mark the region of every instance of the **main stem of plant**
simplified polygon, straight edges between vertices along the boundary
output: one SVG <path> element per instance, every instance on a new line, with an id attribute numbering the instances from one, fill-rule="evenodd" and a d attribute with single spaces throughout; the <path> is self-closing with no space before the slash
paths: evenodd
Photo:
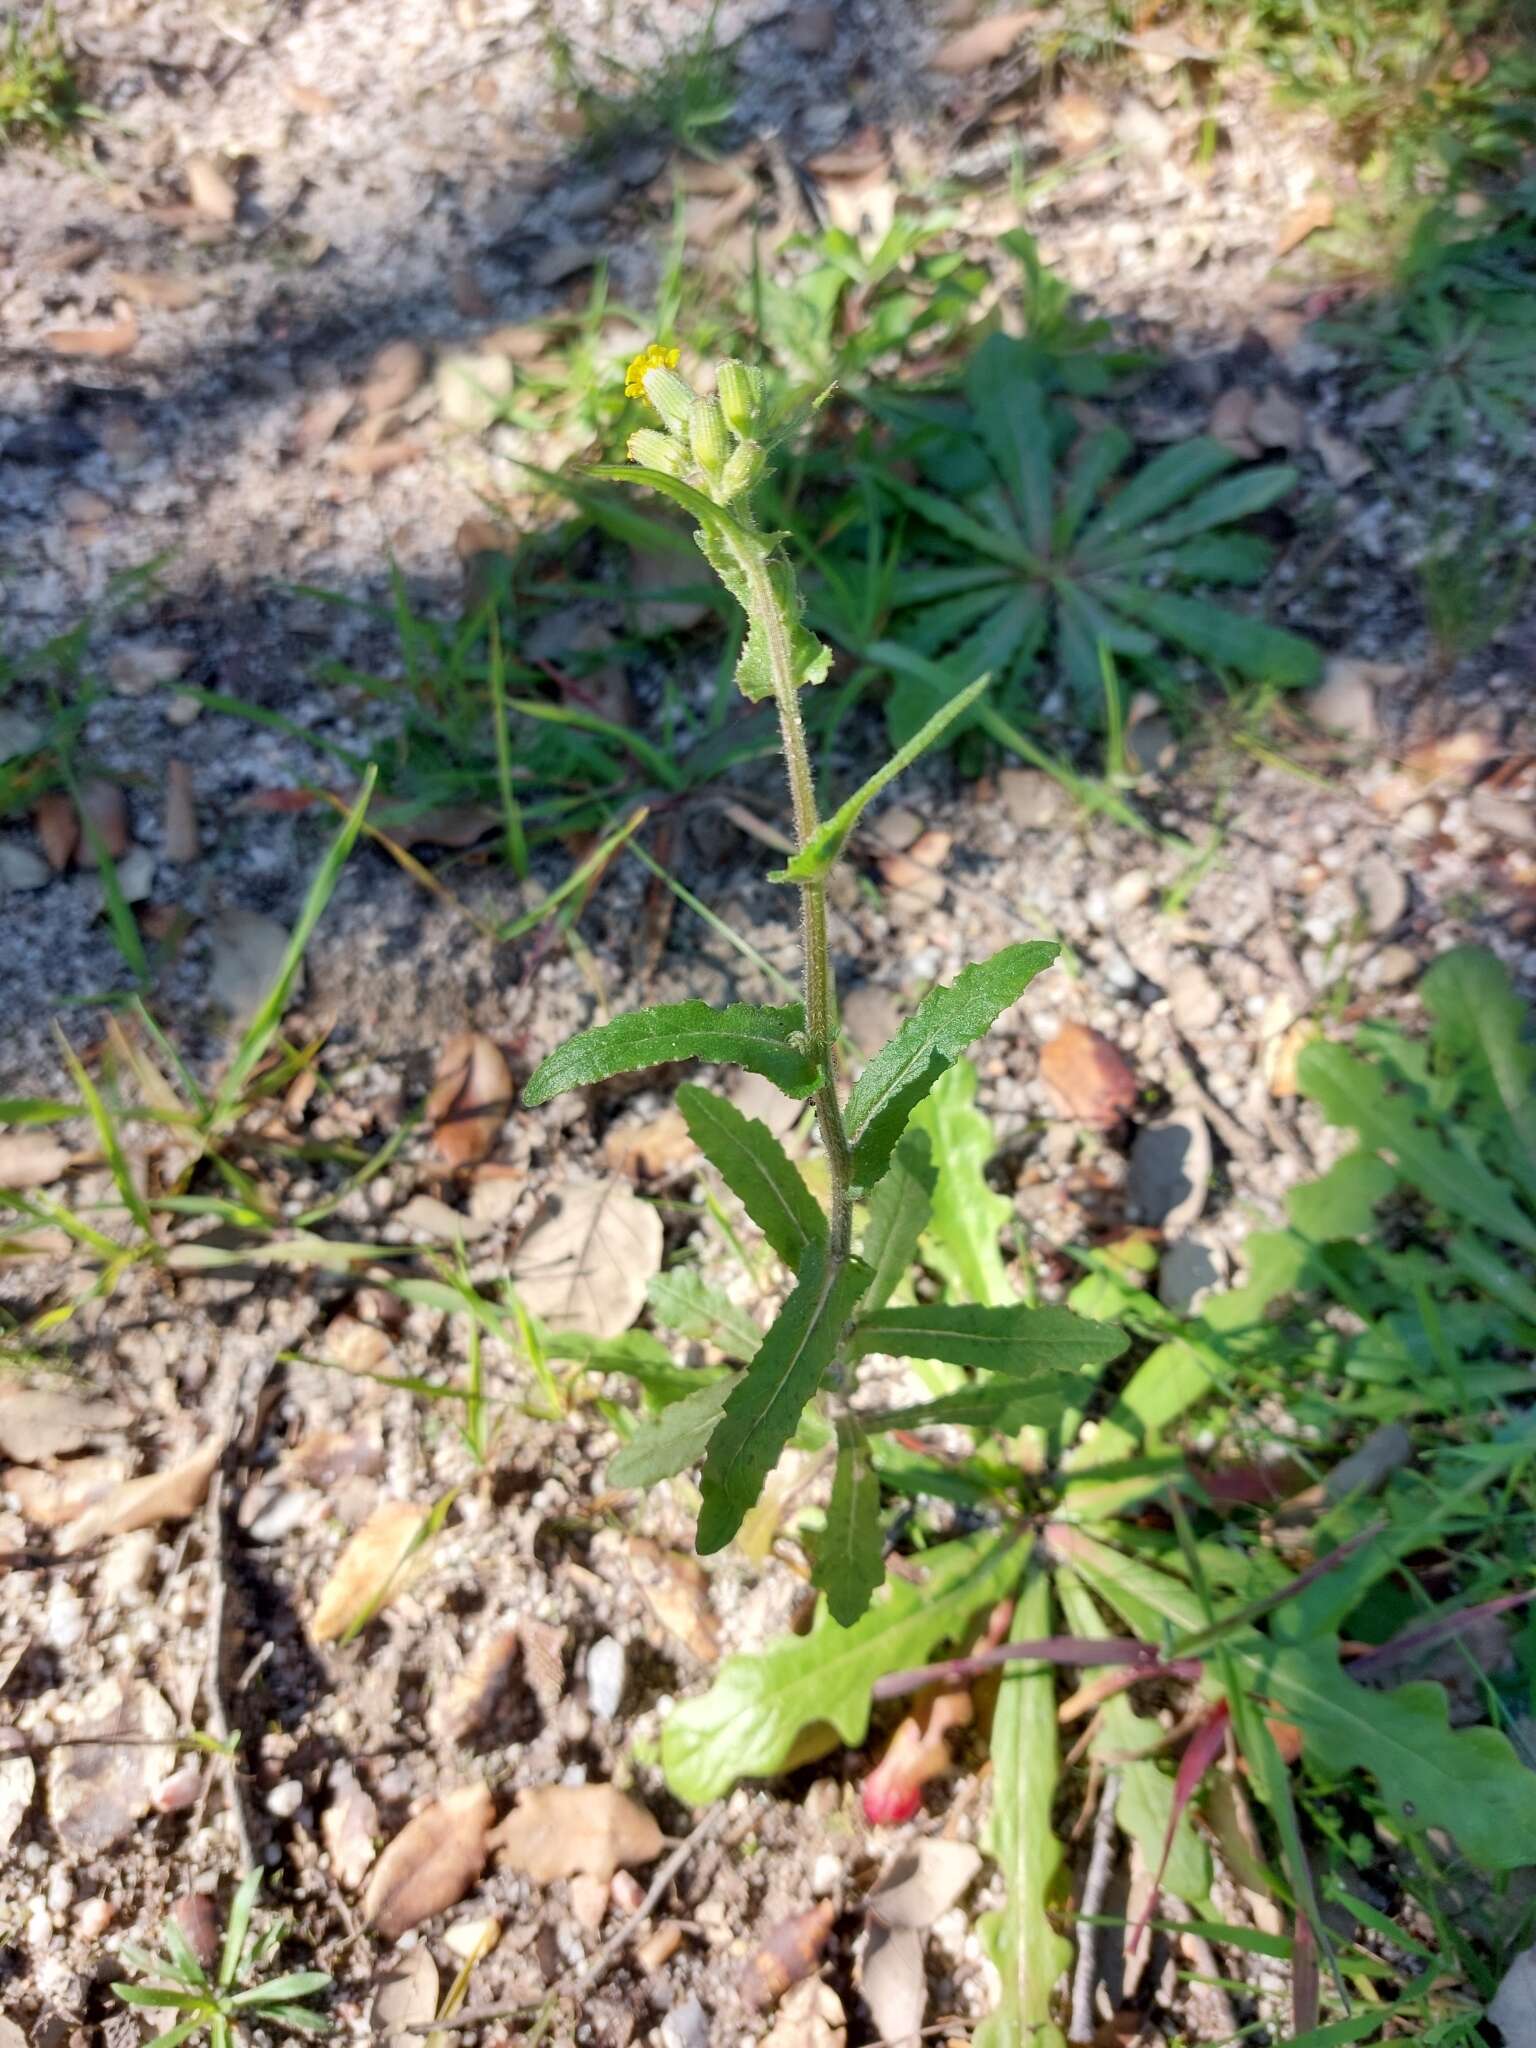
<path id="1" fill-rule="evenodd" d="M 835 1076 L 837 1008 L 828 937 L 825 882 L 821 878 L 801 882 L 806 1036 L 824 1075 L 815 1097 L 818 1124 L 828 1163 L 831 1201 L 828 1253 L 829 1270 L 846 1262 L 851 1248 L 852 1208 L 852 1161 Z M 742 552 L 739 558 L 751 593 L 753 611 L 767 646 L 799 848 L 809 843 L 819 823 L 814 784 L 800 711 L 787 624 L 762 555 Z"/>

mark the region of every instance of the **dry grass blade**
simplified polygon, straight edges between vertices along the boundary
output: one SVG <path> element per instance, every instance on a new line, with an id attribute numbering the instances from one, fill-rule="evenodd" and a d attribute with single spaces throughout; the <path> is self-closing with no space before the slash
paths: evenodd
<path id="1" fill-rule="evenodd" d="M 405 1584 L 407 1564 L 418 1552 L 432 1509 L 412 1502 L 393 1500 L 382 1503 L 347 1543 L 322 1590 L 309 1628 L 313 1642 L 324 1643 L 353 1635 Z"/>

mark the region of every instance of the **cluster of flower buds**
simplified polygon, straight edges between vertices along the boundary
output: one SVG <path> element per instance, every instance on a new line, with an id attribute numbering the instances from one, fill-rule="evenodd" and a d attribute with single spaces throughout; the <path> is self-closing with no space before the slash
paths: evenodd
<path id="1" fill-rule="evenodd" d="M 644 396 L 661 418 L 665 431 L 643 427 L 629 437 L 628 452 L 632 461 L 695 485 L 715 502 L 726 506 L 748 493 L 762 474 L 766 457 L 754 435 L 762 416 L 765 378 L 759 369 L 730 359 L 717 365 L 715 395 L 698 395 L 677 370 L 679 350 L 653 342 L 630 363 L 625 382 L 626 396 Z"/>

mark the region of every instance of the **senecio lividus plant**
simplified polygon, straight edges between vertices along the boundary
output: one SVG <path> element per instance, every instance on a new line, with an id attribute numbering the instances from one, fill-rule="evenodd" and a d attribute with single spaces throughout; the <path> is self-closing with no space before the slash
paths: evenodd
<path id="1" fill-rule="evenodd" d="M 825 1211 L 767 1128 L 709 1090 L 685 1086 L 678 1098 L 692 1136 L 794 1276 L 792 1290 L 746 1366 L 672 1404 L 624 1449 L 624 1483 L 647 1483 L 701 1464 L 698 1550 L 715 1553 L 732 1540 L 811 1402 L 823 1395 L 839 1440 L 832 1497 L 816 1577 L 836 1621 L 848 1626 L 863 1613 L 884 1575 L 878 1481 L 867 1444 L 871 1431 L 914 1426 L 915 1409 L 872 1414 L 851 1404 L 859 1359 L 877 1353 L 982 1370 L 985 1382 L 956 1396 L 1002 1428 L 1052 1420 L 1069 1402 L 1078 1369 L 1101 1365 L 1124 1349 L 1125 1334 L 1062 1309 L 974 1304 L 888 1307 L 916 1243 L 903 1194 L 913 1183 L 915 1132 L 901 1155 L 909 1118 L 937 1082 L 1058 955 L 1054 943 L 1014 943 L 931 992 L 845 1094 L 837 1069 L 837 1003 L 827 935 L 827 879 L 863 809 L 982 694 L 985 676 L 958 692 L 831 816 L 821 818 L 798 697 L 826 676 L 832 655 L 803 624 L 803 601 L 780 535 L 760 528 L 751 501 L 764 467 L 762 373 L 734 360 L 718 365 L 715 395 L 697 394 L 677 371 L 678 350 L 653 345 L 633 362 L 625 389 L 648 400 L 663 424 L 638 430 L 627 445 L 632 464 L 602 467 L 597 475 L 650 487 L 693 515 L 700 550 L 747 616 L 736 681 L 750 700 L 772 699 L 778 712 L 796 839 L 794 856 L 773 878 L 799 890 L 803 915 L 804 1001 L 775 1007 L 693 1001 L 634 1011 L 572 1038 L 541 1063 L 524 1090 L 528 1105 L 623 1072 L 686 1058 L 738 1065 L 762 1075 L 793 1099 L 814 1102 L 829 1187 Z M 856 1198 L 869 1205 L 857 1251 L 854 1244 Z M 944 1399 L 923 1405 L 923 1419 L 944 1420 Z"/>

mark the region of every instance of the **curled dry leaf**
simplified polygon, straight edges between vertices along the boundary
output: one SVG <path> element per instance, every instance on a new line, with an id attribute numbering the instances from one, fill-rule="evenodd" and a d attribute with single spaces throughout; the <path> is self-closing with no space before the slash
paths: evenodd
<path id="1" fill-rule="evenodd" d="M 627 1546 L 634 1578 L 658 1622 L 704 1664 L 718 1660 L 721 1646 L 718 1628 L 709 1600 L 709 1576 L 695 1558 L 667 1550 L 645 1538 L 630 1538 Z"/>
<path id="2" fill-rule="evenodd" d="M 515 1869 L 541 1885 L 582 1874 L 610 1881 L 618 1870 L 651 1862 L 661 1851 L 665 1839 L 651 1815 L 634 1800 L 610 1785 L 553 1786 L 520 1791 L 516 1807 L 496 1828 L 491 1838 L 499 1866 Z"/>
<path id="3" fill-rule="evenodd" d="M 358 1890 L 374 1860 L 379 1823 L 377 1807 L 347 1764 L 334 1765 L 329 1776 L 330 1798 L 320 1817 L 321 1836 L 331 1861 L 332 1871 L 343 1888 L 350 1892 Z"/>
<path id="4" fill-rule="evenodd" d="M 224 1448 L 224 1440 L 216 1435 L 206 1440 L 191 1456 L 167 1469 L 128 1481 L 66 1527 L 56 1546 L 61 1555 L 73 1555 L 103 1538 L 170 1521 L 184 1521 L 202 1505 Z"/>
<path id="5" fill-rule="evenodd" d="M 815 1973 L 839 1909 L 828 1899 L 809 1911 L 790 1917 L 773 1927 L 743 1968 L 740 1988 L 743 2002 L 754 2011 L 771 2010 L 791 1987 Z"/>
<path id="6" fill-rule="evenodd" d="M 439 1995 L 439 1971 L 428 1947 L 420 1943 L 397 1962 L 376 1988 L 369 2010 L 370 2038 L 383 2044 L 383 2048 L 420 2048 L 424 2037 L 411 2030 L 433 2020 L 437 2016 Z"/>
<path id="7" fill-rule="evenodd" d="M 105 1399 L 93 1399 L 63 1388 L 11 1390 L 0 1395 L 0 1453 L 20 1463 L 38 1464 L 76 1452 L 125 1428 L 130 1418 L 126 1410 Z"/>
<path id="8" fill-rule="evenodd" d="M 127 1838 L 151 1807 L 155 1788 L 174 1772 L 176 1719 L 166 1700 L 145 1681 L 110 1678 L 91 1689 L 64 1735 L 90 1739 L 74 1745 L 64 1740 L 49 1756 L 47 1775 L 48 1818 L 65 1855 L 84 1858 L 103 1854 Z"/>
<path id="9" fill-rule="evenodd" d="M 960 75 L 992 63 L 1010 52 L 1026 30 L 1048 18 L 1041 10 L 1029 8 L 1001 12 L 987 17 L 945 40 L 929 60 L 929 68 L 947 75 Z"/>
<path id="10" fill-rule="evenodd" d="M 569 1184 L 554 1195 L 550 1214 L 529 1233 L 514 1259 L 510 1275 L 528 1310 L 557 1330 L 579 1329 L 604 1340 L 630 1328 L 645 1302 L 647 1284 L 661 1266 L 663 1227 L 657 1211 L 639 1199 L 627 1183 L 616 1178 L 596 1183 Z"/>
<path id="11" fill-rule="evenodd" d="M 63 328 L 51 330 L 46 336 L 47 344 L 54 354 L 71 358 L 112 359 L 127 354 L 135 347 L 140 337 L 138 322 L 131 310 L 127 310 L 111 326 L 88 328 Z"/>
<path id="12" fill-rule="evenodd" d="M 467 1660 L 433 1704 L 427 1719 L 432 1733 L 442 1740 L 461 1741 L 484 1730 L 493 1722 L 507 1694 L 521 1641 L 518 1622 L 504 1618 L 488 1628 Z"/>
<path id="13" fill-rule="evenodd" d="M 434 1143 L 438 1154 L 455 1166 L 471 1165 L 485 1158 L 497 1138 L 511 1105 L 513 1088 L 510 1072 L 502 1052 L 490 1039 L 475 1031 L 451 1035 L 444 1043 L 426 1108 L 434 1127 Z"/>
<path id="14" fill-rule="evenodd" d="M 1066 1115 L 1099 1130 L 1111 1130 L 1134 1109 L 1138 1090 L 1134 1071 L 1113 1044 L 1098 1031 L 1076 1022 L 1067 1022 L 1043 1050 L 1040 1063 L 1041 1076 Z"/>
<path id="15" fill-rule="evenodd" d="M 362 1899 L 363 1924 L 390 1940 L 458 1902 L 477 1881 L 485 1865 L 494 1806 L 487 1786 L 480 1782 L 449 1793 L 412 1819 L 380 1855 Z"/>
<path id="16" fill-rule="evenodd" d="M 345 1546 L 320 1594 L 310 1626 L 311 1639 L 318 1644 L 346 1636 L 401 1590 L 420 1558 L 419 1544 L 431 1510 L 412 1502 L 393 1500 L 382 1502 Z"/>
<path id="17" fill-rule="evenodd" d="M 48 1186 L 60 1179 L 76 1161 L 77 1156 L 48 1130 L 34 1128 L 18 1130 L 0 1135 L 0 1187 L 17 1192 Z"/>

